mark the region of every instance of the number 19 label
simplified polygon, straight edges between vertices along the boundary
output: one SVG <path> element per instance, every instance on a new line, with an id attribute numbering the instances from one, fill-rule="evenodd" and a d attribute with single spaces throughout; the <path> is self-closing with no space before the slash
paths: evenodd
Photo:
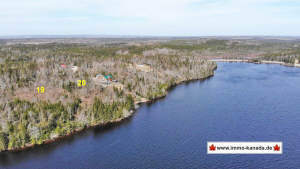
<path id="1" fill-rule="evenodd" d="M 45 89 L 42 85 L 41 87 L 37 87 L 37 92 L 40 93 L 44 93 L 45 91 Z"/>

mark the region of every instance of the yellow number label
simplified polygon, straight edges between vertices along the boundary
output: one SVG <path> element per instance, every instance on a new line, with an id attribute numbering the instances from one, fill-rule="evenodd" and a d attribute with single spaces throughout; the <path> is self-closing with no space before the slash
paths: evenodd
<path id="1" fill-rule="evenodd" d="M 85 86 L 86 85 L 86 81 L 84 80 L 82 80 L 82 86 Z"/>
<path id="2" fill-rule="evenodd" d="M 78 87 L 85 86 L 86 85 L 86 81 L 84 80 L 77 80 L 77 83 Z"/>
<path id="3" fill-rule="evenodd" d="M 37 92 L 40 93 L 44 93 L 45 91 L 45 89 L 42 85 L 41 87 L 37 87 Z"/>

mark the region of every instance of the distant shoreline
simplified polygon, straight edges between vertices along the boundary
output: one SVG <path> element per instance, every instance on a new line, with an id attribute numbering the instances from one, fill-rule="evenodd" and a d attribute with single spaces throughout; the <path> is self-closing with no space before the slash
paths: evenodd
<path id="1" fill-rule="evenodd" d="M 300 64 L 291 64 L 283 62 L 277 61 L 271 61 L 265 60 L 257 61 L 257 62 L 252 60 L 246 59 L 209 59 L 209 61 L 220 62 L 245 62 L 249 63 L 262 64 L 278 64 L 283 66 L 294 67 L 300 68 Z"/>

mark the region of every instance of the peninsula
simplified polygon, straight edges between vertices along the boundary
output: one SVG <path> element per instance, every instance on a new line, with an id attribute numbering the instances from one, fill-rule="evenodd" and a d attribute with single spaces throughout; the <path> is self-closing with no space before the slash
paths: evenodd
<path id="1" fill-rule="evenodd" d="M 257 63 L 273 63 L 274 61 L 291 65 L 299 65 L 300 53 L 300 40 L 294 39 L 283 40 L 274 37 L 271 41 L 269 38 L 258 39 L 254 37 L 248 39 L 236 37 L 232 38 L 208 38 L 197 38 L 83 38 L 65 38 L 1 39 L 0 45 L 0 151 L 21 150 L 25 148 L 54 141 L 59 138 L 70 135 L 87 128 L 120 121 L 131 116 L 139 103 L 153 100 L 165 96 L 170 87 L 186 81 L 202 79 L 212 76 L 217 66 L 213 59 L 224 59 L 245 60 Z"/>

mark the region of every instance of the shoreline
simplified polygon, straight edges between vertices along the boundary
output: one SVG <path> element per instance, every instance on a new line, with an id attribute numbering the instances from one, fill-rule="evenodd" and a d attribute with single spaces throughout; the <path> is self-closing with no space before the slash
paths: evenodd
<path id="1" fill-rule="evenodd" d="M 56 136 L 50 139 L 44 140 L 42 143 L 38 144 L 33 144 L 31 143 L 19 148 L 13 149 L 8 149 L 1 151 L 0 152 L 17 152 L 25 150 L 39 146 L 47 144 L 50 144 L 62 139 L 72 136 L 76 134 L 84 131 L 87 129 L 99 127 L 103 127 L 108 125 L 120 123 L 124 120 L 125 120 L 133 116 L 140 106 L 141 104 L 146 103 L 151 103 L 163 98 L 166 97 L 170 89 L 182 84 L 194 81 L 203 80 L 207 79 L 213 76 L 214 76 L 214 72 L 217 68 L 217 64 L 216 67 L 211 71 L 213 72 L 209 74 L 204 77 L 200 78 L 190 79 L 177 81 L 174 85 L 169 86 L 164 94 L 155 98 L 151 99 L 142 98 L 141 100 L 137 101 L 134 102 L 134 109 L 128 111 L 131 112 L 126 116 L 113 120 L 104 123 L 92 124 L 91 125 L 76 129 L 73 131 L 65 135 L 60 136 Z M 288 64 L 283 62 L 275 61 L 268 61 L 264 60 L 257 62 L 251 61 L 253 60 L 243 59 L 210 59 L 207 61 L 220 62 L 241 62 L 259 64 L 278 64 L 284 66 L 292 67 L 296 67 L 300 68 L 300 64 Z"/>
<path id="2" fill-rule="evenodd" d="M 269 61 L 267 60 L 255 61 L 247 59 L 209 59 L 209 61 L 220 62 L 244 62 L 248 63 L 261 64 L 278 64 L 283 66 L 292 67 L 300 68 L 300 64 L 293 64 L 277 61 Z"/>
<path id="3" fill-rule="evenodd" d="M 119 123 L 129 118 L 133 115 L 136 110 L 135 108 L 134 110 L 130 110 L 130 114 L 121 118 L 116 119 L 108 122 L 98 124 L 94 124 L 80 128 L 76 129 L 73 131 L 65 135 L 61 136 L 57 136 L 53 138 L 46 140 L 45 140 L 40 144 L 28 144 L 22 147 L 14 149 L 9 149 L 1 151 L 0 152 L 18 152 L 32 148 L 43 145 L 48 144 L 50 144 L 62 139 L 72 136 L 76 134 L 84 131 L 85 130 L 97 127 L 103 127 L 108 125 L 115 124 Z"/>
<path id="4" fill-rule="evenodd" d="M 214 76 L 214 72 L 217 68 L 217 64 L 216 67 L 211 71 L 213 72 L 209 74 L 204 77 L 200 78 L 190 79 L 177 81 L 174 85 L 169 86 L 164 94 L 155 98 L 151 99 L 142 98 L 142 100 L 134 102 L 134 109 L 128 111 L 131 112 L 126 116 L 113 120 L 103 123 L 95 124 L 91 124 L 91 125 L 76 129 L 73 131 L 65 135 L 60 136 L 56 136 L 50 139 L 44 140 L 42 143 L 38 144 L 33 144 L 31 143 L 19 148 L 13 149 L 8 149 L 1 151 L 0 152 L 18 152 L 29 149 L 39 146 L 47 144 L 50 144 L 62 139 L 72 136 L 76 134 L 84 131 L 87 129 L 99 127 L 103 127 L 108 125 L 121 123 L 123 121 L 133 116 L 140 106 L 141 104 L 146 103 L 151 103 L 163 98 L 166 97 L 170 89 L 171 89 L 181 84 L 194 81 L 203 80 L 207 79 L 213 76 Z"/>

